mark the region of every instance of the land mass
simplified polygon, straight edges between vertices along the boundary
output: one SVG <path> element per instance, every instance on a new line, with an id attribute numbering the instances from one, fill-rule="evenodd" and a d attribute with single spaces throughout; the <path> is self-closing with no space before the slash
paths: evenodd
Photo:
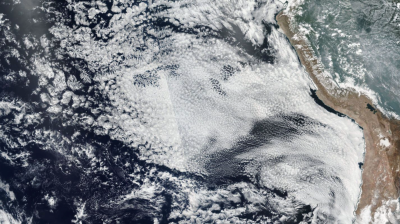
<path id="1" fill-rule="evenodd" d="M 280 28 L 287 37 L 297 53 L 298 57 L 318 89 L 315 94 L 326 105 L 336 111 L 346 115 L 355 121 L 362 127 L 365 141 L 365 152 L 364 163 L 359 165 L 363 168 L 362 177 L 361 195 L 355 213 L 357 220 L 364 209 L 370 209 L 371 213 L 371 221 L 374 222 L 374 215 L 377 209 L 383 205 L 393 212 L 396 208 L 395 203 L 390 203 L 399 198 L 400 176 L 400 121 L 386 116 L 379 110 L 372 106 L 373 104 L 372 100 L 366 96 L 350 89 L 342 89 L 336 86 L 328 89 L 329 85 L 322 74 L 324 70 L 318 60 L 314 56 L 314 52 L 305 39 L 297 36 L 298 33 L 296 27 L 290 27 L 290 18 L 283 10 L 275 17 Z"/>

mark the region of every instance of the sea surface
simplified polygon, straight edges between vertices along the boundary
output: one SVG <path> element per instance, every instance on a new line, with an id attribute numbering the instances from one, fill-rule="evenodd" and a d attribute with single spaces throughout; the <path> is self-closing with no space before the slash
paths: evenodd
<path id="1" fill-rule="evenodd" d="M 325 106 L 315 95 L 315 86 L 300 63 L 294 49 L 276 24 L 275 16 L 287 6 L 279 1 L 224 0 L 218 1 L 196 0 L 174 1 L 46 1 L 35 0 L 17 1 L 5 0 L 0 3 L 0 223 L 81 223 L 302 223 L 352 223 L 360 191 L 364 146 L 362 130 L 355 122 Z M 320 54 L 335 54 L 327 49 Z"/>

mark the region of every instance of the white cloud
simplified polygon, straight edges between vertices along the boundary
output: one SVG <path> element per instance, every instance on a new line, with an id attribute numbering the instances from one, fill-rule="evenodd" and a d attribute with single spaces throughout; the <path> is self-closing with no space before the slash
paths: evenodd
<path id="1" fill-rule="evenodd" d="M 64 50 L 72 57 L 85 59 L 94 75 L 93 80 L 84 75 L 85 83 L 96 83 L 94 88 L 110 100 L 109 105 L 102 105 L 97 108 L 104 115 L 96 119 L 88 118 L 88 122 L 96 129 L 97 133 L 110 134 L 112 138 L 121 140 L 133 147 L 142 146 L 138 149 L 142 159 L 183 171 L 195 172 L 207 175 L 204 158 L 233 147 L 251 131 L 255 121 L 274 119 L 286 115 L 299 114 L 316 122 L 305 124 L 293 138 L 275 138 L 269 143 L 236 155 L 240 159 L 251 159 L 257 162 L 262 182 L 265 186 L 285 190 L 295 200 L 318 208 L 314 212 L 315 216 L 328 214 L 344 222 L 351 222 L 358 197 L 362 171 L 357 166 L 363 160 L 364 145 L 361 129 L 348 118 L 340 118 L 317 105 L 309 95 L 310 80 L 299 63 L 295 53 L 283 35 L 271 26 L 271 33 L 267 37 L 273 51 L 274 63 L 265 63 L 240 46 L 232 45 L 225 39 L 215 38 L 222 27 L 231 28 L 231 24 L 236 25 L 244 35 L 244 39 L 255 47 L 260 46 L 265 37 L 264 23 L 274 23 L 274 14 L 284 6 L 280 3 L 265 2 L 258 4 L 252 1 L 204 1 L 178 2 L 158 1 L 149 6 L 144 3 L 133 7 L 124 14 L 114 15 L 109 27 L 96 28 L 96 37 L 108 40 L 107 44 L 87 37 L 88 29 L 78 29 L 74 32 L 68 28 L 60 26 L 50 29 L 56 37 L 65 40 Z M 65 76 L 60 76 L 60 86 L 54 88 L 54 96 L 66 105 L 71 94 L 64 91 L 68 86 L 73 92 L 82 88 L 75 76 L 70 76 L 65 85 Z M 191 193 L 190 201 L 194 211 L 187 211 L 188 215 L 196 212 L 194 208 L 205 202 L 198 193 Z M 153 22 L 158 18 L 179 26 L 179 33 L 171 27 L 158 28 Z M 148 16 L 145 8 L 151 9 L 164 4 L 170 8 Z M 290 202 L 277 200 L 276 204 L 282 209 Z M 278 164 L 268 163 L 277 157 L 284 157 Z M 226 215 L 240 214 L 239 210 L 227 211 Z M 50 75 L 43 65 L 38 71 Z M 248 197 L 257 202 L 257 197 L 250 192 Z M 52 106 L 50 111 L 61 112 L 59 108 Z M 156 41 L 143 33 L 158 37 Z M 78 23 L 88 23 L 82 17 Z M 72 95 L 74 105 L 78 99 Z M 250 172 L 252 166 L 245 167 Z M 78 40 L 81 45 L 74 45 Z M 62 91 L 65 97 L 61 98 Z"/>

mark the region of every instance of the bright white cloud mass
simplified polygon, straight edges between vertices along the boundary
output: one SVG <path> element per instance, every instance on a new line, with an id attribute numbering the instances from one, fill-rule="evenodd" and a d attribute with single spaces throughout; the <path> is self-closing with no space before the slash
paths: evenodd
<path id="1" fill-rule="evenodd" d="M 15 196 L 17 203 L 0 203 L 0 219 L 7 223 L 51 221 L 58 209 L 69 215 L 62 220 L 78 223 L 148 223 L 301 223 L 350 223 L 360 194 L 361 172 L 359 165 L 363 160 L 364 142 L 361 128 L 350 119 L 330 112 L 316 103 L 311 90 L 315 88 L 284 35 L 280 33 L 274 18 L 285 6 L 278 1 L 155 1 L 144 2 L 120 0 L 110 3 L 69 1 L 61 7 L 43 5 L 36 9 L 52 15 L 52 22 L 46 34 L 17 37 L 14 21 L 4 13 L 1 18 L 2 48 L 9 49 L 2 54 L 9 74 L 0 81 L 12 84 L 21 83 L 27 87 L 29 97 L 4 91 L 0 108 L 2 118 L 1 143 L 5 147 L 0 156 L 3 166 L 15 169 L 12 177 L 0 175 L 0 196 L 12 201 Z M 38 197 L 25 202 L 21 199 L 28 190 L 41 192 Z M 24 182 L 29 184 L 16 192 L 17 185 Z M 18 61 L 19 68 L 12 67 L 13 61 Z M 32 206 L 40 200 L 42 207 Z"/>

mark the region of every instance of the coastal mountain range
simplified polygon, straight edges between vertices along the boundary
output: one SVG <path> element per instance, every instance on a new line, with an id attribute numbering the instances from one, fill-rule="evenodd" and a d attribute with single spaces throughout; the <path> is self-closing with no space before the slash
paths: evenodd
<path id="1" fill-rule="evenodd" d="M 331 1 L 327 4 L 313 0 L 296 1 L 256 0 L 108 0 L 104 1 L 70 0 L 0 0 L 0 223 L 20 224 L 180 223 L 397 223 L 400 218 L 399 204 L 400 124 L 398 120 L 397 45 L 396 46 L 398 2 Z M 384 67 L 377 67 L 375 62 L 386 63 Z M 379 31 L 385 37 L 380 41 Z"/>

